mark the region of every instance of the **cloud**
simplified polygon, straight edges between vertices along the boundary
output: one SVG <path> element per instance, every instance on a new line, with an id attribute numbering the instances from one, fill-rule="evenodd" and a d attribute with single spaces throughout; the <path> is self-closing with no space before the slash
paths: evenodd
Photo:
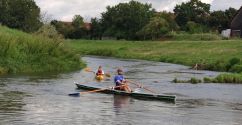
<path id="1" fill-rule="evenodd" d="M 102 12 L 105 12 L 106 8 L 106 6 L 110 5 L 111 6 L 115 5 L 121 2 L 128 2 L 131 0 L 67 0 L 35 0 L 35 1 L 39 7 L 40 6 L 42 12 L 46 12 L 50 15 L 55 19 L 67 21 L 71 21 L 74 15 L 78 14 L 84 17 L 84 19 L 88 20 L 92 17 L 100 17 Z M 163 11 L 164 10 L 169 11 L 173 11 L 174 7 L 178 4 L 189 1 L 190 0 L 138 0 L 139 2 L 146 3 L 151 3 L 153 7 L 154 8 L 159 11 Z M 200 0 L 203 2 L 207 3 L 212 4 L 211 8 L 213 9 L 211 10 L 217 10 L 221 9 L 223 10 L 229 8 L 229 6 L 233 7 L 237 9 L 241 6 L 242 0 L 229 0 L 229 3 L 228 0 Z"/>
<path id="2" fill-rule="evenodd" d="M 224 10 L 230 8 L 228 7 L 232 7 L 238 9 L 242 6 L 242 0 L 213 0 L 211 7 L 211 10 Z"/>

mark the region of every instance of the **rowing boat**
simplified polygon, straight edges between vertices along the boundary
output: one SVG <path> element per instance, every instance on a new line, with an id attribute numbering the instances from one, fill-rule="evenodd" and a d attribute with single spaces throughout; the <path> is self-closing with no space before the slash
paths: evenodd
<path id="1" fill-rule="evenodd" d="M 94 78 L 96 78 L 96 80 L 103 80 L 104 78 L 104 76 L 102 75 L 98 75 Z"/>
<path id="2" fill-rule="evenodd" d="M 176 98 L 176 96 L 174 95 L 169 95 L 155 94 L 139 93 L 135 92 L 131 92 L 131 93 L 123 91 L 111 89 L 105 89 L 102 91 L 98 91 L 100 92 L 108 94 L 115 94 L 120 95 L 129 96 L 140 99 L 149 100 L 158 100 L 162 101 L 175 102 Z M 77 88 L 80 89 L 89 90 L 93 90 L 104 89 L 102 88 L 94 87 L 81 84 L 76 83 Z"/>

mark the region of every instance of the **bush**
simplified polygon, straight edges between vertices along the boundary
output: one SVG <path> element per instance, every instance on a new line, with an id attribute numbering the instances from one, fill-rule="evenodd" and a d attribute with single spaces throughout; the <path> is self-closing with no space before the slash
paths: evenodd
<path id="1" fill-rule="evenodd" d="M 237 65 L 233 65 L 229 70 L 230 72 L 241 73 L 242 71 L 242 64 L 235 64 Z"/>
<path id="2" fill-rule="evenodd" d="M 213 82 L 212 79 L 208 78 L 209 77 L 204 77 L 203 81 L 205 82 L 203 83 L 212 83 Z"/>
<path id="3" fill-rule="evenodd" d="M 190 83 L 195 84 L 200 83 L 203 81 L 199 79 L 192 77 L 194 78 L 192 78 L 189 80 L 179 80 L 176 78 L 171 82 L 175 83 Z"/>
<path id="4" fill-rule="evenodd" d="M 34 33 L 37 35 L 41 35 L 41 36 L 53 39 L 55 39 L 59 40 L 63 38 L 63 36 L 59 34 L 54 26 L 49 24 L 47 24 L 43 25 L 37 32 Z"/>
<path id="5" fill-rule="evenodd" d="M 235 65 L 240 63 L 240 59 L 235 57 L 235 58 L 230 59 L 229 62 L 226 67 L 227 69 L 227 71 L 236 72 L 242 72 L 238 70 L 241 69 L 237 66 L 235 66 Z"/>
<path id="6" fill-rule="evenodd" d="M 242 83 L 242 75 L 240 74 L 221 74 L 215 78 L 214 82 L 219 83 Z"/>
<path id="7" fill-rule="evenodd" d="M 194 84 L 201 83 L 202 81 L 202 80 L 192 77 L 190 80 L 191 83 Z"/>
<path id="8" fill-rule="evenodd" d="M 189 21 L 188 23 L 187 21 L 186 28 L 189 33 L 201 33 L 208 32 L 208 30 L 209 32 L 208 27 L 205 26 L 194 22 L 193 21 Z"/>

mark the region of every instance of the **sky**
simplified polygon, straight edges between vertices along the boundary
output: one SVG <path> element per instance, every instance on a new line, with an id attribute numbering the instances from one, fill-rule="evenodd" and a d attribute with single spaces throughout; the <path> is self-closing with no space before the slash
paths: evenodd
<path id="1" fill-rule="evenodd" d="M 90 18 L 95 17 L 100 17 L 102 12 L 106 12 L 106 6 L 110 5 L 111 6 L 117 5 L 119 3 L 128 2 L 131 0 L 34 0 L 36 3 L 41 9 L 42 13 L 46 14 L 47 18 L 60 20 L 65 21 L 71 21 L 74 15 L 80 15 L 85 18 L 83 19 L 86 21 L 90 20 Z M 153 8 L 154 8 L 158 11 L 173 11 L 174 7 L 178 4 L 189 1 L 190 0 L 135 0 L 144 3 L 151 3 Z M 211 4 L 211 10 L 223 10 L 227 9 L 231 7 L 238 9 L 242 6 L 242 0 L 201 0 L 202 2 Z"/>

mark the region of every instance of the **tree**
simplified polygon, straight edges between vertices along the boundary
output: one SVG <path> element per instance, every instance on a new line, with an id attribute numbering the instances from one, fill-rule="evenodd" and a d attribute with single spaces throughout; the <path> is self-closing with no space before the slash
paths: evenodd
<path id="1" fill-rule="evenodd" d="M 163 36 L 169 32 L 169 24 L 164 18 L 157 16 L 155 17 L 153 17 L 148 24 L 141 29 L 137 34 L 143 36 L 144 40 L 148 38 L 149 40 L 151 36 L 152 41 L 153 40 L 154 40 Z"/>
<path id="2" fill-rule="evenodd" d="M 58 33 L 62 35 L 66 38 L 69 38 L 70 34 L 74 31 L 74 29 L 71 23 L 61 22 L 63 21 L 52 20 L 51 22 L 51 26 L 52 24 L 58 32 Z"/>
<path id="3" fill-rule="evenodd" d="M 96 18 L 92 18 L 91 21 L 91 39 L 97 39 L 101 40 L 102 34 L 102 30 L 101 21 Z"/>
<path id="4" fill-rule="evenodd" d="M 192 21 L 188 21 L 190 22 L 187 22 L 186 27 L 186 31 L 190 33 L 199 33 L 208 32 L 209 30 L 208 31 L 209 28 L 208 27 L 201 24 L 196 23 Z"/>
<path id="5" fill-rule="evenodd" d="M 178 29 L 179 27 L 176 22 L 175 20 L 175 16 L 174 13 L 164 11 L 162 12 L 157 12 L 155 15 L 155 16 L 160 17 L 166 20 L 168 24 L 168 27 L 169 31 L 173 31 Z"/>
<path id="6" fill-rule="evenodd" d="M 176 5 L 174 11 L 174 12 L 176 16 L 175 21 L 176 19 L 177 24 L 183 29 L 185 29 L 185 25 L 186 25 L 188 21 L 192 21 L 196 23 L 206 25 L 207 20 L 208 20 L 210 8 L 210 4 L 203 3 L 199 0 L 192 0 L 186 3 L 182 3 L 181 5 Z"/>
<path id="7" fill-rule="evenodd" d="M 40 9 L 33 0 L 0 0 L 0 23 L 7 26 L 11 28 L 15 28 L 28 32 L 32 32 L 38 30 L 38 29 L 42 24 L 40 21 Z"/>
<path id="8" fill-rule="evenodd" d="M 106 12 L 102 13 L 102 22 L 104 29 L 104 35 L 109 36 L 115 37 L 118 39 L 125 39 L 130 40 L 137 39 L 137 37 L 136 33 L 140 30 L 147 24 L 154 13 L 154 8 L 153 10 L 151 4 L 143 4 L 139 2 L 135 1 L 131 1 L 128 3 L 121 3 L 113 7 L 108 6 Z"/>
<path id="9" fill-rule="evenodd" d="M 215 28 L 213 29 L 218 29 L 218 28 L 222 30 L 223 29 L 228 29 L 230 26 L 231 21 L 236 13 L 237 11 L 237 10 L 233 8 L 230 8 L 224 11 L 220 10 L 219 11 L 215 11 L 211 12 L 209 20 L 209 23 L 210 27 Z"/>
<path id="10" fill-rule="evenodd" d="M 84 23 L 83 18 L 83 17 L 79 15 L 75 15 L 72 20 L 72 24 L 76 29 L 77 27 L 77 29 L 82 27 Z"/>

